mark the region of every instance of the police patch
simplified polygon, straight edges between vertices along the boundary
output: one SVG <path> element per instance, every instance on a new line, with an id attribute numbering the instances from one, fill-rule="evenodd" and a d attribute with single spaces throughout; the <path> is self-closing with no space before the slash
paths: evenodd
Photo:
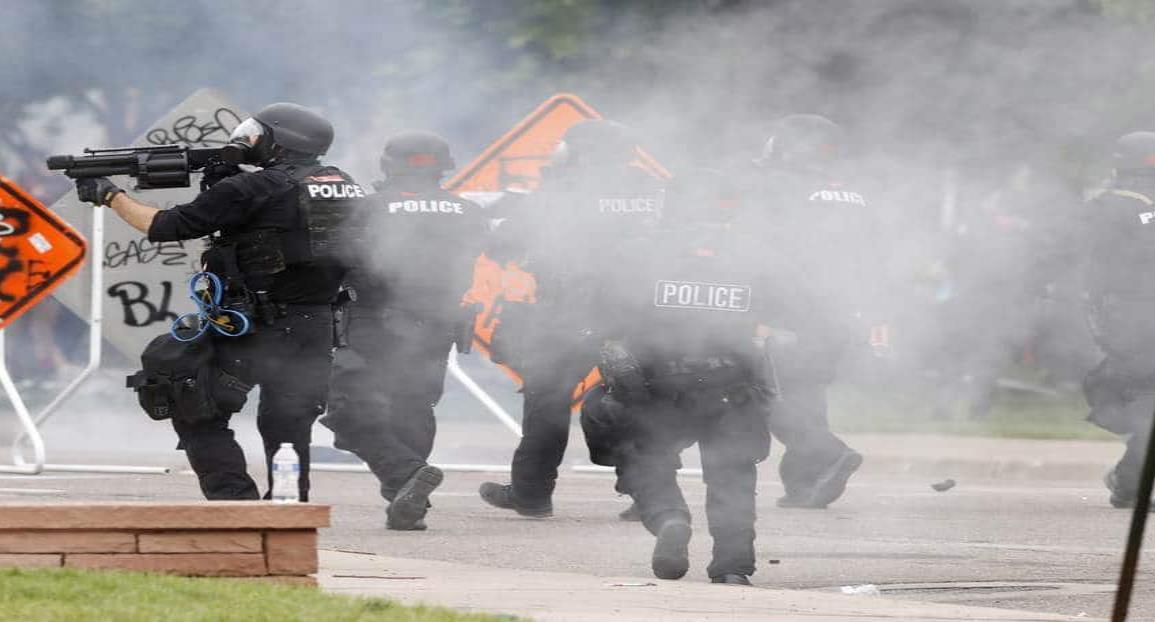
<path id="1" fill-rule="evenodd" d="M 695 282 L 659 280 L 655 286 L 655 306 L 669 308 L 694 309 L 742 312 L 750 311 L 751 287 L 742 285 Z"/>

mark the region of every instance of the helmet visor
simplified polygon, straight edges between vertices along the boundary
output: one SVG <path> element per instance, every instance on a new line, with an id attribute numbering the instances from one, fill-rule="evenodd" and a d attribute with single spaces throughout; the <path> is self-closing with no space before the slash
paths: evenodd
<path id="1" fill-rule="evenodd" d="M 253 118 L 248 118 L 234 129 L 229 138 L 229 142 L 244 144 L 251 147 L 256 146 L 258 141 L 265 133 L 265 128 L 260 122 Z"/>

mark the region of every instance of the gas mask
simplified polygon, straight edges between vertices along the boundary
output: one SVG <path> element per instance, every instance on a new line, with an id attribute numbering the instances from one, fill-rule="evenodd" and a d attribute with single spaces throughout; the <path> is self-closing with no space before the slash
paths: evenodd
<path id="1" fill-rule="evenodd" d="M 228 143 L 222 147 L 222 159 L 226 162 L 232 164 L 248 164 L 261 166 L 269 163 L 274 156 L 272 139 L 265 126 L 253 118 L 249 118 L 236 127 L 230 135 Z"/>

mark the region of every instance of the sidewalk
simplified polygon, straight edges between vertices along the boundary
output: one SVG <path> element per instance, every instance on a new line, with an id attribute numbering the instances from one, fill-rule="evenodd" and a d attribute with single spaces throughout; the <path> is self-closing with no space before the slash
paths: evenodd
<path id="1" fill-rule="evenodd" d="M 708 621 L 747 622 L 840 622 L 901 621 L 910 622 L 999 621 L 1003 622 L 1086 621 L 1094 619 L 1007 610 L 900 601 L 871 596 L 850 596 L 826 592 L 719 586 L 704 583 L 663 581 L 651 578 L 607 578 L 574 573 L 525 571 L 333 551 L 321 551 L 319 583 L 328 592 L 386 598 L 411 605 L 421 603 L 463 610 L 523 616 L 539 622 L 658 622 Z"/>

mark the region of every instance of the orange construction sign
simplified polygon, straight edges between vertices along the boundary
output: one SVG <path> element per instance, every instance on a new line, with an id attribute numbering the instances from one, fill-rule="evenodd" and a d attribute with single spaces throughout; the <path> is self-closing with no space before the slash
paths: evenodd
<path id="1" fill-rule="evenodd" d="M 446 189 L 459 194 L 500 193 L 506 191 L 532 192 L 537 189 L 541 176 L 541 169 L 548 165 L 555 150 L 569 128 L 581 120 L 603 118 L 598 112 L 576 95 L 560 93 L 549 98 L 451 178 L 445 185 Z M 509 303 L 530 304 L 535 302 L 536 283 L 532 275 L 513 262 L 502 265 L 483 254 L 478 259 L 475 265 L 473 286 L 466 296 L 466 302 L 483 306 L 475 323 L 475 348 L 492 358 L 492 338 L 500 321 L 503 306 Z M 648 154 L 639 148 L 634 164 L 657 177 L 670 178 L 670 173 Z M 601 379 L 595 368 L 574 390 L 575 405 L 585 391 Z M 522 380 L 517 371 L 500 365 L 517 383 Z"/>
<path id="2" fill-rule="evenodd" d="M 15 319 L 33 307 L 45 296 L 75 273 L 81 264 L 86 252 L 86 242 L 78 232 L 29 194 L 8 179 L 0 177 L 0 329 L 6 327 Z"/>
<path id="3" fill-rule="evenodd" d="M 540 180 L 540 169 L 546 166 L 568 128 L 581 120 L 603 118 L 598 112 L 576 95 L 560 93 L 549 98 L 451 178 L 445 185 L 446 189 L 455 193 L 480 192 L 499 192 L 511 189 L 526 191 L 535 190 Z M 648 154 L 639 149 L 637 165 L 660 177 L 668 178 L 671 174 Z"/>

